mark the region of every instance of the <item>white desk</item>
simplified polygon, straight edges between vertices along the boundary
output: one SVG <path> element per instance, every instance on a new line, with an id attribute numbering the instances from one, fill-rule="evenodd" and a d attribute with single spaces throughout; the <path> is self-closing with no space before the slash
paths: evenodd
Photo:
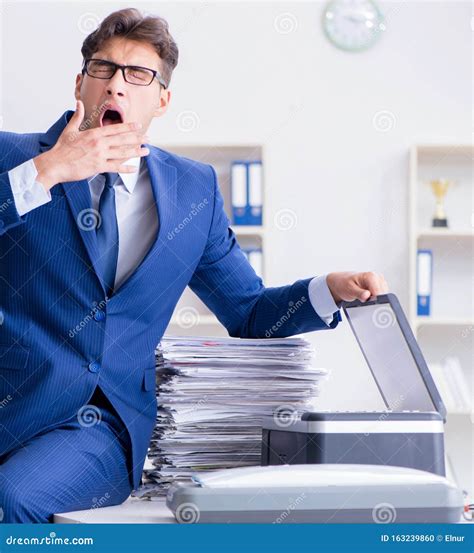
<path id="1" fill-rule="evenodd" d="M 85 523 L 159 523 L 170 524 L 177 523 L 171 511 L 166 506 L 164 497 L 153 501 L 142 500 L 130 497 L 121 505 L 57 514 L 54 517 L 54 523 L 76 524 Z"/>
<path id="2" fill-rule="evenodd" d="M 121 505 L 57 514 L 54 517 L 54 523 L 74 524 L 87 523 L 124 523 L 173 524 L 177 522 L 171 511 L 166 507 L 165 498 L 156 499 L 152 501 L 142 500 L 131 497 Z M 462 518 L 459 523 L 464 523 L 469 522 Z"/>

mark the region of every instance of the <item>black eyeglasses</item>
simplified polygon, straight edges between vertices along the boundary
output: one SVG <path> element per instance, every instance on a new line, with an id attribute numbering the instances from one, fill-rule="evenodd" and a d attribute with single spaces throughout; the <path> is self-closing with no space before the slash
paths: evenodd
<path id="1" fill-rule="evenodd" d="M 135 85 L 144 86 L 149 86 L 155 78 L 166 90 L 167 85 L 158 71 L 140 66 L 122 65 L 106 60 L 96 59 L 91 58 L 84 61 L 82 73 L 86 72 L 90 77 L 102 79 L 111 79 L 119 68 L 122 72 L 125 82 Z"/>

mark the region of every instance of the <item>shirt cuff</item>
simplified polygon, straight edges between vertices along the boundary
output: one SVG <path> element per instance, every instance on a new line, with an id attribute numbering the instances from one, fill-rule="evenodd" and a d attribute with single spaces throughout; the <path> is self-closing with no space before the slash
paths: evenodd
<path id="1" fill-rule="evenodd" d="M 313 278 L 310 282 L 308 288 L 308 293 L 311 304 L 319 317 L 329 326 L 332 322 L 334 318 L 334 314 L 338 312 L 338 308 L 331 293 L 327 284 L 326 278 L 327 274 Z"/>
<path id="2" fill-rule="evenodd" d="M 51 194 L 43 185 L 36 180 L 38 173 L 35 165 L 33 159 L 31 159 L 9 171 L 8 174 L 15 204 L 16 209 L 19 215 L 22 216 L 32 210 L 51 201 Z"/>

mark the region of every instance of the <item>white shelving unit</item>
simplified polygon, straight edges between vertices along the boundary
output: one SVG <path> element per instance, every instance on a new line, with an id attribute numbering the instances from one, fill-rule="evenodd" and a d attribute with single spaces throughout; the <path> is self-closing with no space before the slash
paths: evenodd
<path id="1" fill-rule="evenodd" d="M 266 231 L 265 222 L 265 165 L 264 152 L 262 146 L 253 144 L 156 144 L 159 147 L 190 159 L 212 165 L 216 171 L 220 188 L 224 199 L 225 208 L 230 221 L 232 221 L 231 198 L 231 162 L 238 160 L 244 160 L 248 161 L 261 160 L 263 164 L 264 181 L 263 186 L 263 226 L 254 226 L 232 225 L 232 229 L 236 235 L 239 243 L 244 248 L 248 246 L 258 246 L 262 251 L 262 270 L 260 276 L 265 277 L 267 252 L 265 240 Z M 175 309 L 167 333 L 177 335 L 203 335 L 224 336 L 228 333 L 215 316 L 199 299 L 190 289 L 186 289 Z"/>
<path id="2" fill-rule="evenodd" d="M 447 453 L 458 484 L 474 495 L 474 452 L 473 448 L 474 432 L 473 398 L 474 380 L 474 298 L 474 185 L 473 174 L 474 146 L 459 144 L 444 145 L 438 144 L 432 145 L 413 145 L 410 154 L 409 212 L 409 316 L 412 327 L 428 364 L 441 363 L 448 355 L 459 358 L 471 402 L 470 408 L 449 408 L 445 432 Z M 417 249 L 430 249 L 433 254 L 433 278 L 430 316 L 418 316 L 416 284 L 417 274 Z M 431 228 L 431 222 L 435 209 L 435 198 L 429 185 L 429 180 L 444 178 L 455 181 L 455 186 L 448 190 L 445 202 L 448 228 Z"/>

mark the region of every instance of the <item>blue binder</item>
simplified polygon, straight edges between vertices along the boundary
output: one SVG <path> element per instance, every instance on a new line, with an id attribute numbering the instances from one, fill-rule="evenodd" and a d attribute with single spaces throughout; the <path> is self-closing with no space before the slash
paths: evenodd
<path id="1" fill-rule="evenodd" d="M 263 192 L 263 186 L 262 161 L 253 161 L 248 164 L 248 225 L 262 225 Z"/>
<path id="2" fill-rule="evenodd" d="M 233 225 L 248 225 L 248 170 L 247 163 L 242 161 L 234 161 L 231 166 L 231 191 L 232 213 Z"/>
<path id="3" fill-rule="evenodd" d="M 263 195 L 263 186 L 262 161 L 234 161 L 231 166 L 231 188 L 232 210 L 233 225 L 262 225 Z"/>
<path id="4" fill-rule="evenodd" d="M 430 316 L 431 312 L 432 273 L 432 251 L 427 249 L 419 249 L 417 255 L 417 279 L 416 283 L 417 289 L 417 316 Z"/>

